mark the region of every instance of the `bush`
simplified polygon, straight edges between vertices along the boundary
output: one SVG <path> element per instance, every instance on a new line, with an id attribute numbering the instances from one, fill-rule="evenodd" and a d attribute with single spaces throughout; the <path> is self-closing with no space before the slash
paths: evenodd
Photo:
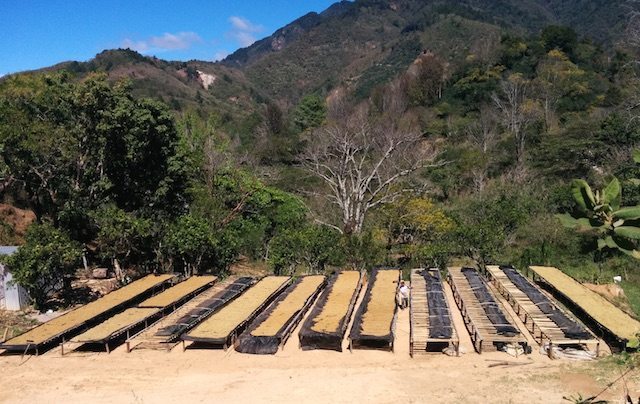
<path id="1" fill-rule="evenodd" d="M 269 261 L 276 274 L 293 273 L 297 266 L 304 266 L 312 272 L 319 273 L 324 271 L 326 266 L 331 264 L 338 265 L 343 261 L 344 257 L 340 242 L 340 234 L 335 230 L 322 226 L 309 225 L 299 229 L 286 230 L 274 237 L 271 243 L 269 254 Z"/>
<path id="2" fill-rule="evenodd" d="M 237 256 L 237 243 L 224 231 L 214 231 L 206 219 L 192 214 L 188 214 L 181 217 L 169 227 L 165 235 L 163 244 L 166 256 L 172 261 L 174 269 L 180 268 L 187 274 L 199 274 L 205 272 L 212 272 L 217 273 L 225 271 Z"/>
<path id="3" fill-rule="evenodd" d="M 52 292 L 62 289 L 66 291 L 70 290 L 70 283 L 69 276 L 73 274 L 76 267 L 79 263 L 82 253 L 80 245 L 70 239 L 68 235 L 48 224 L 34 224 L 27 231 L 25 244 L 19 248 L 17 252 L 6 259 L 6 264 L 11 269 L 15 282 L 25 288 L 33 299 L 36 308 L 43 308 Z"/>

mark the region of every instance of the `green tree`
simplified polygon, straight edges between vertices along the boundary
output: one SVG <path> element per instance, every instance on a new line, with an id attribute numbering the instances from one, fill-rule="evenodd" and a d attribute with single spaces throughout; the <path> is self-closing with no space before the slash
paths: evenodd
<path id="1" fill-rule="evenodd" d="M 456 224 L 448 240 L 455 240 L 459 247 L 461 254 L 475 261 L 478 266 L 483 267 L 503 256 L 506 248 L 512 243 L 519 228 L 527 223 L 539 209 L 539 201 L 533 198 L 527 189 L 517 189 L 509 187 L 503 187 L 496 189 L 491 189 L 465 201 L 456 209 L 452 213 Z"/>
<path id="2" fill-rule="evenodd" d="M 539 92 L 539 98 L 541 99 L 544 112 L 544 117 L 547 129 L 555 127 L 555 114 L 562 99 L 566 97 L 574 98 L 583 97 L 590 93 L 589 77 L 587 76 L 586 72 L 570 61 L 568 57 L 561 51 L 557 49 L 552 49 L 540 63 L 537 70 L 537 76 L 534 82 L 534 86 Z"/>
<path id="3" fill-rule="evenodd" d="M 477 67 L 473 67 L 466 71 L 464 75 L 455 82 L 452 88 L 455 96 L 464 101 L 468 106 L 476 107 L 481 104 L 490 100 L 492 94 L 498 87 L 501 78 L 501 74 L 504 69 L 502 66 L 495 66 L 487 69 Z"/>
<path id="4" fill-rule="evenodd" d="M 8 80 L 0 85 L 0 145 L 7 178 L 12 178 L 8 191 L 29 206 L 41 218 L 45 217 L 79 234 L 86 222 L 86 212 L 95 209 L 107 200 L 128 211 L 153 207 L 154 212 L 181 210 L 184 205 L 183 172 L 180 157 L 176 152 L 177 133 L 167 107 L 155 101 L 134 99 L 127 82 L 110 85 L 105 75 L 93 75 L 80 82 L 73 81 L 64 73 L 50 75 L 27 75 Z"/>
<path id="5" fill-rule="evenodd" d="M 542 32 L 540 36 L 546 50 L 549 51 L 554 49 L 558 49 L 569 55 L 572 55 L 578 43 L 577 33 L 571 27 L 551 25 L 546 27 Z"/>
<path id="6" fill-rule="evenodd" d="M 31 225 L 26 234 L 25 243 L 18 251 L 6 259 L 7 266 L 11 268 L 15 282 L 24 287 L 33 299 L 36 308 L 42 309 L 53 292 L 61 290 L 66 291 L 70 290 L 70 278 L 79 264 L 82 253 L 80 245 L 70 239 L 68 235 L 49 224 L 44 223 Z"/>
<path id="7" fill-rule="evenodd" d="M 324 122 L 326 118 L 327 110 L 326 104 L 323 98 L 315 94 L 311 94 L 303 97 L 293 112 L 293 124 L 295 129 L 298 133 L 310 129 L 320 127 Z"/>
<path id="8" fill-rule="evenodd" d="M 276 274 L 292 274 L 297 267 L 304 267 L 308 270 L 315 273 L 322 273 L 328 264 L 339 265 L 344 259 L 340 242 L 341 236 L 337 231 L 323 226 L 307 225 L 298 229 L 290 229 L 280 232 L 272 241 L 268 260 Z"/>
<path id="9" fill-rule="evenodd" d="M 434 260 L 442 264 L 442 240 L 453 230 L 454 222 L 445 212 L 429 198 L 407 196 L 398 200 L 392 204 L 381 209 L 380 224 L 384 227 L 387 240 L 387 249 L 394 254 L 402 254 L 405 260 L 409 260 L 417 265 L 422 265 L 428 260 L 431 264 Z"/>
<path id="10" fill-rule="evenodd" d="M 206 272 L 220 273 L 226 271 L 237 255 L 237 250 L 234 242 L 225 231 L 214 231 L 206 219 L 192 214 L 187 214 L 178 218 L 176 222 L 168 227 L 164 237 L 163 246 L 166 257 L 171 261 L 174 269 L 182 269 L 187 275 L 198 274 Z"/>
<path id="11" fill-rule="evenodd" d="M 117 274 L 121 276 L 121 267 L 127 268 L 136 264 L 148 263 L 154 259 L 152 254 L 153 248 L 152 240 L 153 236 L 153 227 L 151 219 L 140 217 L 133 213 L 127 212 L 111 204 L 102 207 L 91 214 L 97 228 L 97 236 L 95 240 L 100 257 L 111 262 Z"/>

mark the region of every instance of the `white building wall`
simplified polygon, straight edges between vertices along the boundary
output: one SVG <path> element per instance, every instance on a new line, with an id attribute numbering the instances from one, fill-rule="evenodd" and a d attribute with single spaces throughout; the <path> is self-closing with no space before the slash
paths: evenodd
<path id="1" fill-rule="evenodd" d="M 2 264 L 0 264 L 0 309 L 5 309 L 6 304 L 5 299 L 5 289 L 4 287 L 5 283 L 5 279 L 4 268 Z"/>
<path id="2" fill-rule="evenodd" d="M 12 282 L 12 276 L 10 272 L 0 264 L 0 273 L 4 275 L 0 277 L 0 295 L 4 295 L 0 299 L 0 308 L 12 311 L 17 311 L 25 309 L 29 304 L 29 297 L 25 289 L 18 285 Z"/>

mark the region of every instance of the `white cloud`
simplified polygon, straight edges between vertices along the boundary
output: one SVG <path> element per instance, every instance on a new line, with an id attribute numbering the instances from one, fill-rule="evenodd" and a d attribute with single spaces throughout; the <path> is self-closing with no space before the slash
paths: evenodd
<path id="1" fill-rule="evenodd" d="M 131 49 L 143 53 L 157 52 L 188 49 L 195 43 L 202 42 L 202 38 L 197 34 L 193 32 L 180 32 L 175 34 L 169 33 L 165 33 L 161 36 L 153 36 L 147 39 L 137 41 L 127 38 L 122 41 L 122 47 Z"/>
<path id="2" fill-rule="evenodd" d="M 263 27 L 260 25 L 251 23 L 248 19 L 242 17 L 236 16 L 230 16 L 229 20 L 234 28 L 240 31 L 249 32 L 259 32 L 263 30 Z"/>
<path id="3" fill-rule="evenodd" d="M 232 29 L 226 33 L 226 37 L 232 40 L 242 47 L 246 47 L 254 43 L 256 40 L 255 34 L 262 32 L 265 28 L 259 24 L 255 24 L 245 18 L 237 16 L 232 16 L 228 19 L 232 26 Z"/>
<path id="4" fill-rule="evenodd" d="M 237 32 L 231 31 L 228 35 L 231 39 L 238 43 L 240 46 L 245 47 L 249 46 L 255 42 L 257 40 L 253 34 L 246 32 Z"/>
<path id="5" fill-rule="evenodd" d="M 228 51 L 220 50 L 222 51 L 218 51 L 214 54 L 213 61 L 219 61 L 223 59 L 229 55 L 229 53 Z"/>
<path id="6" fill-rule="evenodd" d="M 137 52 L 144 53 L 149 50 L 149 46 L 147 42 L 148 41 L 134 41 L 128 38 L 127 38 L 123 40 L 121 44 L 122 48 L 126 48 L 137 51 Z"/>

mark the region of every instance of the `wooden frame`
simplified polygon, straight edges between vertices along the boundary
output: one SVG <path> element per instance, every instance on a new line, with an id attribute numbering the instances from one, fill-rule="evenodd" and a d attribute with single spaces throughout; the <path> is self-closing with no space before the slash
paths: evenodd
<path id="1" fill-rule="evenodd" d="M 567 338 L 559 327 L 529 299 L 527 295 L 515 286 L 501 269 L 497 266 L 487 266 L 487 271 L 492 283 L 499 293 L 506 298 L 535 340 L 543 346 L 545 339 L 548 343 L 547 354 L 551 359 L 553 357 L 552 350 L 553 346 L 581 345 L 594 352 L 598 357 L 600 340 L 586 327 L 584 328 L 594 337 L 590 339 L 573 339 Z M 557 304 L 556 309 L 561 311 L 574 321 L 579 322 L 576 318 L 560 308 Z M 533 283 L 531 284 L 540 290 L 538 286 Z"/>
<path id="2" fill-rule="evenodd" d="M 152 349 L 169 351 L 174 347 L 180 343 L 179 339 L 180 335 L 162 336 L 154 335 L 159 329 L 172 323 L 191 311 L 200 307 L 202 303 L 215 297 L 216 295 L 235 282 L 237 278 L 233 277 L 215 285 L 211 288 L 205 290 L 187 302 L 169 315 L 152 324 L 149 328 L 144 329 L 130 337 L 125 341 L 128 353 L 137 348 L 144 349 Z M 197 320 L 188 328 L 183 331 L 186 332 L 216 312 L 217 310 L 211 310 L 197 316 Z M 234 301 L 231 298 L 227 303 Z M 235 298 L 241 295 L 240 292 Z"/>
<path id="3" fill-rule="evenodd" d="M 432 348 L 442 346 L 446 344 L 453 347 L 457 356 L 459 356 L 459 340 L 456 328 L 451 318 L 451 326 L 452 333 L 450 338 L 433 338 L 429 337 L 430 326 L 429 323 L 429 313 L 427 300 L 426 281 L 418 272 L 425 269 L 412 269 L 411 274 L 410 305 L 410 356 L 413 357 L 417 354 L 441 353 L 440 349 L 435 351 Z M 429 272 L 436 273 L 440 278 L 439 269 L 428 269 Z M 447 307 L 450 318 L 451 316 L 451 311 L 447 302 Z"/>
<path id="4" fill-rule="evenodd" d="M 109 346 L 110 342 L 115 340 L 126 333 L 127 337 L 129 340 L 131 331 L 143 325 L 143 329 L 147 328 L 152 319 L 163 314 L 162 310 L 159 310 L 140 320 L 129 324 L 122 328 L 112 333 L 106 338 L 95 340 L 78 340 L 74 341 L 73 339 L 68 341 L 63 340 L 60 344 L 61 352 L 61 356 L 65 356 L 65 346 L 72 348 L 67 351 L 67 353 L 75 350 L 81 346 L 88 344 L 104 344 L 106 353 L 109 354 L 111 350 Z"/>
<path id="5" fill-rule="evenodd" d="M 237 338 L 246 328 L 259 314 L 262 310 L 270 304 L 279 296 L 282 291 L 288 287 L 291 282 L 291 276 L 277 288 L 277 289 L 255 308 L 255 310 L 248 315 L 243 321 L 236 325 L 234 329 L 228 334 L 222 338 L 193 337 L 185 333 L 181 336 L 183 351 L 186 351 L 186 341 L 205 344 L 213 348 L 221 348 L 226 351 L 230 347 L 234 345 Z M 251 287 L 255 287 L 260 284 L 258 282 Z"/>
<path id="6" fill-rule="evenodd" d="M 31 351 L 33 351 L 37 357 L 41 350 L 47 350 L 56 345 L 58 341 L 64 343 L 67 337 L 77 335 L 102 322 L 125 309 L 134 302 L 137 302 L 161 292 L 166 289 L 167 285 L 175 281 L 175 275 L 164 275 L 159 281 L 144 291 L 138 294 L 120 302 L 112 307 L 107 309 L 101 313 L 85 321 L 66 328 L 60 332 L 36 343 L 36 341 L 28 340 L 23 344 L 12 344 L 11 341 L 22 334 L 14 337 L 0 344 L 0 349 L 4 349 L 8 352 L 22 351 L 22 357 Z M 23 333 L 23 335 L 46 324 L 45 322 Z M 84 306 L 81 306 L 68 312 L 69 313 L 79 309 Z M 99 299 L 87 304 L 96 303 Z M 66 312 L 61 317 L 67 314 Z M 128 285 L 123 287 L 125 289 Z"/>
<path id="7" fill-rule="evenodd" d="M 584 319 L 591 325 L 600 332 L 600 334 L 611 347 L 614 347 L 621 352 L 625 351 L 630 340 L 620 336 L 596 319 L 584 308 L 564 293 L 563 293 L 553 284 L 536 272 L 535 266 L 530 266 L 528 269 L 527 274 L 531 276 L 534 282 L 545 285 L 550 289 L 551 293 L 558 297 L 573 308 L 577 310 Z M 594 294 L 596 293 L 588 289 L 572 278 L 571 279 L 572 281 L 579 285 L 587 291 Z M 613 309 L 621 310 L 614 306 Z M 603 304 L 611 304 L 608 301 Z M 554 267 L 558 272 L 560 270 Z M 628 321 L 633 321 L 633 319 L 629 319 Z"/>
<path id="8" fill-rule="evenodd" d="M 451 286 L 456 303 L 461 312 L 467 329 L 469 333 L 475 349 L 479 353 L 489 350 L 497 350 L 497 345 L 506 344 L 517 344 L 523 347 L 525 353 L 527 350 L 527 341 L 521 332 L 518 336 L 506 336 L 498 334 L 495 324 L 490 321 L 476 296 L 467 279 L 462 272 L 462 268 L 458 267 L 448 268 L 448 279 Z M 504 308 L 492 291 L 487 288 L 490 294 L 494 299 L 499 309 L 509 322 L 508 324 L 503 324 L 519 329 L 515 324 L 511 316 Z"/>

